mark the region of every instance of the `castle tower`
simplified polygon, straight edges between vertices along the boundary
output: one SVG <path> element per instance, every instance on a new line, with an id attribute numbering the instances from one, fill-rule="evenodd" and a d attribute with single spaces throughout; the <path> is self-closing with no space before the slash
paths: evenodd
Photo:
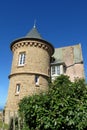
<path id="1" fill-rule="evenodd" d="M 12 64 L 11 73 L 9 76 L 9 88 L 7 100 L 5 111 L 5 122 L 8 123 L 9 123 L 9 113 L 11 117 L 12 116 L 14 115 L 14 111 L 16 111 L 17 113 L 18 107 L 18 103 L 24 96 L 28 96 L 33 94 L 37 94 L 41 92 L 47 91 L 48 87 L 48 79 L 50 76 L 50 59 L 53 53 L 54 53 L 54 49 L 52 45 L 48 42 L 43 39 L 42 38 L 38 32 L 36 27 L 34 26 L 31 30 L 25 37 L 21 38 L 18 39 L 12 42 L 10 47 L 12 52 L 13 52 L 13 59 Z"/>

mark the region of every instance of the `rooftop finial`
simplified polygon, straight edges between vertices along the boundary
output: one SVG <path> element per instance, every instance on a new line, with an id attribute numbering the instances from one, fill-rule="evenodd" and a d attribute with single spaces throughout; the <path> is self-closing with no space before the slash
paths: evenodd
<path id="1" fill-rule="evenodd" d="M 33 26 L 35 29 L 36 25 L 36 20 L 34 20 L 34 26 Z"/>

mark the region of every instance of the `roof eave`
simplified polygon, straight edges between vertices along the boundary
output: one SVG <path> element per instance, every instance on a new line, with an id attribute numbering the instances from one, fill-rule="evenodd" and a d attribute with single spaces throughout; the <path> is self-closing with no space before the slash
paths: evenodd
<path id="1" fill-rule="evenodd" d="M 10 49 L 12 50 L 12 46 L 17 42 L 25 40 L 34 40 L 44 42 L 49 45 L 51 46 L 52 50 L 52 55 L 54 52 L 54 46 L 50 43 L 42 39 L 34 38 L 23 37 L 18 39 L 17 39 L 13 41 L 10 45 Z"/>

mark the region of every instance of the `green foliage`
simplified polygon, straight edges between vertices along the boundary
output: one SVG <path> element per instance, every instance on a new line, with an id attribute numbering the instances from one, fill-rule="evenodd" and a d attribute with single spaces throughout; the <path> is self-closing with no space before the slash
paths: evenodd
<path id="1" fill-rule="evenodd" d="M 82 79 L 78 79 L 73 82 L 70 81 L 68 76 L 61 75 L 51 84 L 49 86 L 49 92 L 47 93 L 43 93 L 39 95 L 35 95 L 30 97 L 25 97 L 24 100 L 23 98 L 19 104 L 19 112 L 22 119 L 24 119 L 24 123 L 26 127 L 22 130 L 85 130 L 87 127 L 87 88 L 85 82 L 86 81 Z"/>
<path id="2" fill-rule="evenodd" d="M 1 130 L 1 128 L 4 128 L 6 130 L 8 130 L 8 125 L 6 124 L 4 124 L 4 127 L 3 126 L 2 120 L 1 122 L 0 120 L 0 130 Z"/>

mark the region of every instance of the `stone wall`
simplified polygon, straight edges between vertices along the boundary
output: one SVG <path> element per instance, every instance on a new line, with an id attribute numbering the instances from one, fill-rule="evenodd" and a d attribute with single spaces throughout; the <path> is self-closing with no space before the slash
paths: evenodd
<path id="1" fill-rule="evenodd" d="M 84 66 L 83 62 L 82 53 L 81 45 L 80 44 L 76 44 L 78 45 L 70 46 L 63 48 L 63 61 L 65 62 L 66 66 L 66 70 L 65 74 L 69 76 L 70 76 L 71 81 L 74 81 L 76 77 L 77 78 L 84 78 L 85 77 L 84 74 Z"/>
<path id="2" fill-rule="evenodd" d="M 9 82 L 9 88 L 7 101 L 5 111 L 5 122 L 8 123 L 8 115 L 9 115 L 8 111 L 13 112 L 18 110 L 18 102 L 25 96 L 30 96 L 34 94 L 38 94 L 42 92 L 46 92 L 48 89 L 48 79 L 50 76 L 50 72 L 49 74 L 50 68 L 50 58 L 53 52 L 53 48 L 48 44 L 45 43 L 45 42 L 29 40 L 25 41 L 24 40 L 20 41 L 19 43 L 19 41 L 14 44 L 11 47 L 11 48 L 13 52 L 13 59 L 12 63 L 11 74 L 9 76 L 10 81 Z M 25 64 L 23 66 L 19 66 L 18 63 L 19 56 L 20 52 L 25 52 L 26 55 L 25 60 Z M 39 77 L 39 83 L 38 86 L 35 82 L 35 76 L 38 75 Z M 16 93 L 16 88 L 17 84 L 20 84 L 20 92 L 18 93 Z M 12 116 L 14 115 L 12 114 L 11 114 Z"/>

